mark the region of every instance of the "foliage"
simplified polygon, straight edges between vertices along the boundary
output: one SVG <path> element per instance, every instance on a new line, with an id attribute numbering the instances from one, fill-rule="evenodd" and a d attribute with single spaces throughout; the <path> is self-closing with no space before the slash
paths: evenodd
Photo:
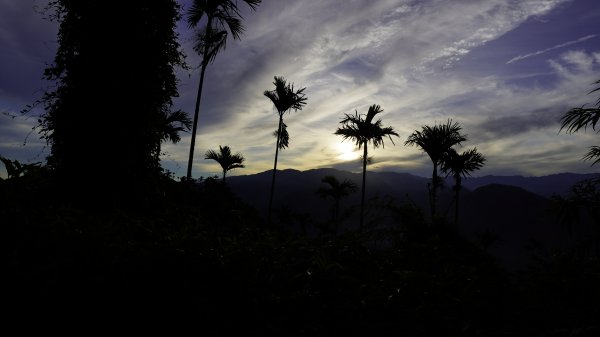
<path id="1" fill-rule="evenodd" d="M 574 133 L 580 131 L 582 128 L 585 132 L 589 126 L 595 131 L 600 132 L 595 128 L 600 118 L 600 98 L 598 100 L 592 108 L 586 108 L 585 105 L 579 108 L 575 108 L 568 110 L 561 119 L 561 131 L 564 129 L 566 133 Z M 593 160 L 592 165 L 594 165 L 600 162 L 600 147 L 596 146 L 592 146 L 588 152 L 583 158 L 585 160 Z M 589 92 L 589 94 L 600 91 L 600 87 L 598 87 Z M 600 85 L 600 79 L 594 83 Z"/>
<path id="2" fill-rule="evenodd" d="M 338 226 L 338 222 L 340 214 L 340 203 L 342 198 L 348 196 L 352 193 L 356 192 L 358 188 L 354 182 L 348 179 L 346 179 L 340 183 L 338 179 L 334 176 L 330 175 L 323 177 L 322 182 L 328 185 L 328 187 L 321 187 L 317 190 L 317 194 L 323 198 L 331 197 L 334 202 L 332 209 L 332 220 L 336 226 L 333 230 L 333 234 L 337 236 Z"/>
<path id="3" fill-rule="evenodd" d="M 278 113 L 279 117 L 278 128 L 275 132 L 276 139 L 276 147 L 274 165 L 272 176 L 271 188 L 268 209 L 268 218 L 269 224 L 271 218 L 277 166 L 279 150 L 289 147 L 289 135 L 287 128 L 283 121 L 283 115 L 291 110 L 297 111 L 302 109 L 306 103 L 307 99 L 304 92 L 305 87 L 295 90 L 293 84 L 288 82 L 282 77 L 275 76 L 274 81 L 275 89 L 270 91 L 266 90 L 263 94 L 270 99 Z"/>
<path id="4" fill-rule="evenodd" d="M 359 115 L 356 110 L 354 115 L 346 114 L 340 122 L 341 126 L 333 133 L 340 136 L 345 140 L 352 140 L 359 149 L 363 148 L 363 155 L 362 155 L 363 169 L 360 220 L 359 229 L 363 229 L 365 202 L 366 178 L 366 169 L 368 158 L 368 152 L 367 147 L 370 142 L 374 148 L 384 147 L 384 140 L 386 136 L 394 145 L 392 136 L 398 137 L 397 132 L 391 127 L 383 127 L 381 118 L 373 122 L 376 115 L 383 112 L 380 106 L 375 104 L 370 106 L 366 115 Z"/>
<path id="5" fill-rule="evenodd" d="M 436 211 L 437 191 L 441 185 L 441 181 L 438 175 L 438 168 L 442 163 L 443 156 L 454 146 L 458 145 L 467 140 L 466 136 L 461 134 L 462 127 L 457 122 L 453 122 L 450 118 L 445 124 L 436 124 L 433 126 L 426 125 L 422 126 L 421 130 L 417 130 L 412 133 L 405 142 L 405 146 L 416 146 L 422 149 L 430 158 L 433 164 L 432 181 L 430 187 L 430 201 L 432 221 L 436 221 Z"/>
<path id="6" fill-rule="evenodd" d="M 440 168 L 442 172 L 453 176 L 455 183 L 454 187 L 455 193 L 454 201 L 456 206 L 455 211 L 455 219 L 454 223 L 458 225 L 459 207 L 459 193 L 462 187 L 462 178 L 470 175 L 473 171 L 478 170 L 483 166 L 486 160 L 484 156 L 476 150 L 477 148 L 470 149 L 460 154 L 451 147 L 447 152 L 443 154 Z"/>
<path id="7" fill-rule="evenodd" d="M 245 159 L 241 153 L 232 154 L 231 149 L 227 146 L 219 146 L 219 152 L 212 150 L 208 150 L 205 155 L 205 159 L 210 159 L 214 160 L 219 163 L 223 171 L 223 182 L 225 182 L 226 172 L 236 168 L 244 168 L 243 161 L 244 163 Z"/>
<path id="8" fill-rule="evenodd" d="M 57 0 L 48 4 L 47 13 L 59 23 L 58 46 L 53 62 L 45 69 L 44 78 L 52 83 L 42 99 L 46 112 L 40 120 L 42 135 L 52 147 L 48 163 L 65 186 L 63 194 L 69 198 L 86 192 L 82 183 L 91 177 L 96 184 L 94 193 L 130 199 L 129 192 L 137 190 L 143 195 L 147 179 L 157 179 L 161 173 L 160 158 L 161 143 L 166 140 L 179 141 L 179 131 L 186 130 L 190 123 L 181 111 L 171 112 L 172 98 L 178 96 L 174 67 L 183 66 L 183 55 L 180 51 L 175 28 L 179 17 L 179 6 L 174 0 L 146 1 L 137 0 L 124 2 L 111 0 L 102 2 Z"/>
<path id="9" fill-rule="evenodd" d="M 16 160 L 11 160 L 0 155 L 0 160 L 4 165 L 6 169 L 7 173 L 7 178 L 12 179 L 17 178 L 32 172 L 32 171 L 39 170 L 41 166 L 41 163 L 23 164 Z"/>
<path id="10" fill-rule="evenodd" d="M 345 116 L 339 123 L 343 125 L 336 130 L 334 134 L 342 136 L 343 140 L 352 140 L 359 149 L 360 149 L 372 142 L 373 148 L 384 147 L 384 140 L 386 136 L 393 143 L 391 136 L 398 136 L 397 132 L 391 127 L 383 127 L 381 118 L 374 122 L 373 121 L 375 116 L 383 111 L 379 105 L 371 105 L 366 115 L 367 116 L 359 115 L 356 110 L 354 115 L 345 114 Z"/>
<path id="11" fill-rule="evenodd" d="M 293 83 L 288 83 L 282 76 L 275 76 L 273 84 L 275 85 L 275 89 L 270 91 L 264 91 L 264 96 L 270 99 L 281 118 L 285 112 L 289 112 L 291 110 L 297 111 L 302 109 L 305 104 L 307 99 L 304 92 L 306 88 L 305 87 L 295 90 Z"/>
<path id="12" fill-rule="evenodd" d="M 279 139 L 279 149 L 281 150 L 285 149 L 289 147 L 289 138 L 290 140 L 289 134 L 287 130 L 287 125 L 284 123 L 282 123 L 281 132 L 281 136 L 279 136 L 279 130 L 275 130 L 273 134 L 273 136 L 277 139 Z"/>
<path id="13" fill-rule="evenodd" d="M 398 335 L 423 336 L 510 336 L 577 335 L 578 331 L 592 334 L 597 332 L 599 263 L 591 258 L 582 259 L 569 251 L 557 252 L 517 277 L 499 267 L 494 259 L 475 245 L 455 235 L 442 234 L 424 225 L 422 214 L 410 204 L 396 208 L 396 227 L 367 232 L 347 232 L 337 237 L 310 237 L 291 233 L 282 228 L 264 228 L 255 211 L 236 198 L 225 186 L 210 178 L 199 184 L 162 179 L 157 187 L 162 191 L 147 208 L 81 209 L 50 198 L 55 185 L 46 177 L 43 170 L 0 182 L 0 216 L 3 221 L 2 249 L 7 293 L 3 303 L 12 309 L 5 314 L 6 319 L 26 314 L 29 319 L 69 317 L 77 320 L 109 314 L 132 323 L 138 318 L 189 324 L 208 335 L 244 334 L 248 335 L 327 336 L 338 334 L 379 336 Z M 383 236 L 391 239 L 387 245 L 374 246 L 373 242 Z"/>
<path id="14" fill-rule="evenodd" d="M 228 0 L 194 0 L 187 14 L 187 21 L 190 28 L 196 28 L 202 23 L 206 24 L 200 29 L 196 29 L 195 43 L 193 48 L 202 58 L 199 86 L 195 106 L 187 171 L 187 180 L 191 180 L 192 168 L 196 138 L 197 126 L 205 73 L 207 66 L 214 61 L 218 53 L 225 49 L 228 35 L 230 32 L 234 39 L 239 40 L 244 29 L 241 21 L 242 17 L 236 1 Z M 245 3 L 254 11 L 261 2 L 261 0 L 241 0 Z M 202 21 L 204 17 L 207 21 Z"/>
<path id="15" fill-rule="evenodd" d="M 470 176 L 472 171 L 478 170 L 483 167 L 486 159 L 482 154 L 477 151 L 477 148 L 470 149 L 460 154 L 453 149 L 451 147 L 442 157 L 440 168 L 442 172 L 453 176 L 457 184 L 456 187 L 460 189 L 460 181 L 462 177 Z"/>

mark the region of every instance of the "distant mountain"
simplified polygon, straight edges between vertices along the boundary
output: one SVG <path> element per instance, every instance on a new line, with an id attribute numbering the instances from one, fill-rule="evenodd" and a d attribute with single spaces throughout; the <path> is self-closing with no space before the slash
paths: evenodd
<path id="1" fill-rule="evenodd" d="M 301 171 L 288 169 L 277 172 L 274 202 L 274 209 L 284 207 L 296 212 L 302 213 L 309 212 L 316 216 L 322 216 L 329 213 L 330 205 L 330 200 L 325 200 L 319 197 L 316 192 L 320 186 L 325 186 L 320 182 L 326 175 L 333 175 L 340 181 L 347 179 L 354 181 L 360 189 L 362 181 L 362 174 L 343 171 L 335 169 L 326 168 Z M 427 201 L 426 186 L 429 179 L 405 173 L 375 172 L 367 172 L 367 198 L 389 196 L 403 202 L 408 200 L 424 207 Z M 252 175 L 234 176 L 228 178 L 228 185 L 241 198 L 256 208 L 261 214 L 266 215 L 272 175 L 272 170 Z M 343 200 L 343 207 L 360 204 L 360 191 Z"/>
<path id="2" fill-rule="evenodd" d="M 566 173 L 540 177 L 504 176 L 489 176 L 465 179 L 465 188 L 461 191 L 460 216 L 461 231 L 468 237 L 476 240 L 477 236 L 488 231 L 500 239 L 489 247 L 489 251 L 511 266 L 524 266 L 530 253 L 526 248 L 536 242 L 547 247 L 555 247 L 564 242 L 565 232 L 558 222 L 552 210 L 553 205 L 549 197 L 554 194 L 564 194 L 576 182 L 598 176 L 594 174 L 579 174 Z M 309 226 L 327 222 L 331 215 L 331 200 L 320 198 L 316 193 L 324 176 L 333 175 L 339 180 L 350 179 L 360 187 L 362 174 L 326 168 L 301 171 L 288 169 L 277 172 L 274 205 L 274 210 L 281 214 L 301 216 L 301 226 Z M 425 215 L 429 213 L 427 186 L 429 179 L 405 173 L 381 172 L 367 172 L 367 198 L 374 200 L 376 211 L 371 211 L 371 215 L 382 215 L 386 211 L 379 211 L 376 206 L 377 202 L 395 200 L 396 204 L 412 204 L 422 209 Z M 266 216 L 272 174 L 272 170 L 256 174 L 228 177 L 228 185 L 239 197 L 256 208 L 260 215 Z M 445 188 L 440 191 L 438 206 L 440 213 L 446 213 L 449 219 L 453 219 L 454 215 L 452 180 L 447 180 Z M 360 203 L 360 191 L 342 201 L 342 209 L 357 210 Z M 345 224 L 346 229 L 356 227 L 359 221 L 356 212 Z"/>
<path id="3" fill-rule="evenodd" d="M 510 176 L 494 176 L 490 175 L 482 177 L 469 177 L 464 180 L 464 186 L 472 190 L 485 185 L 494 184 L 500 184 L 520 187 L 526 190 L 548 198 L 555 194 L 564 195 L 575 183 L 587 179 L 600 177 L 600 174 L 585 174 L 561 173 L 557 174 L 538 177 Z"/>
<path id="4" fill-rule="evenodd" d="M 463 196 L 461 200 L 461 208 L 459 212 L 462 233 L 474 239 L 486 232 L 490 233 L 497 237 L 498 241 L 491 245 L 489 249 L 490 253 L 500 257 L 509 265 L 517 267 L 525 267 L 531 252 L 527 248 L 539 243 L 548 248 L 555 248 L 564 242 L 565 230 L 559 223 L 553 209 L 553 204 L 550 199 L 538 195 L 519 187 L 499 184 L 491 184 L 479 188 Z"/>
<path id="5" fill-rule="evenodd" d="M 316 197 L 315 193 L 321 184 L 321 179 L 327 175 L 333 175 L 340 180 L 349 179 L 353 181 L 360 187 L 362 179 L 362 173 L 355 173 L 329 168 L 301 171 L 289 169 L 278 171 L 276 180 L 275 205 L 286 205 L 294 209 L 311 208 L 315 207 L 303 207 L 295 201 L 299 200 L 310 205 L 323 204 L 323 200 Z M 463 180 L 463 193 L 487 185 L 496 184 L 514 186 L 547 198 L 555 194 L 565 194 L 577 182 L 582 180 L 600 176 L 600 174 L 583 174 L 564 173 L 539 177 L 503 176 L 468 177 Z M 367 197 L 387 195 L 399 200 L 412 202 L 419 206 L 427 207 L 427 184 L 430 179 L 405 173 L 385 172 L 367 172 Z M 229 185 L 238 195 L 260 210 L 268 200 L 272 174 L 272 169 L 261 173 L 250 175 L 233 176 L 228 178 Z M 452 179 L 448 178 L 439 198 L 452 198 L 451 188 L 454 183 Z M 346 202 L 352 204 L 360 201 L 358 193 L 349 198 Z"/>

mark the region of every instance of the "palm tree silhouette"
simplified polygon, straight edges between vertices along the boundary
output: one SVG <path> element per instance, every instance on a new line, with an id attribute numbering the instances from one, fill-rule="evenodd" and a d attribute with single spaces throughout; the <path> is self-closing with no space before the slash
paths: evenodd
<path id="1" fill-rule="evenodd" d="M 338 179 L 334 176 L 329 175 L 322 178 L 322 183 L 328 184 L 328 187 L 321 187 L 317 190 L 317 194 L 324 198 L 331 197 L 334 202 L 332 214 L 332 220 L 334 223 L 334 235 L 337 235 L 338 227 L 338 222 L 340 210 L 340 203 L 342 198 L 348 196 L 352 193 L 356 192 L 358 188 L 354 182 L 346 178 L 341 184 Z"/>
<path id="2" fill-rule="evenodd" d="M 206 17 L 206 24 L 202 30 L 198 30 L 194 47 L 194 50 L 202 56 L 200 78 L 195 107 L 191 143 L 187 171 L 187 179 L 190 180 L 192 168 L 199 111 L 205 73 L 208 64 L 213 62 L 219 52 L 225 48 L 228 35 L 230 32 L 234 39 L 239 39 L 244 29 L 241 20 L 242 18 L 236 1 L 230 0 L 194 0 L 192 5 L 188 12 L 188 23 L 191 29 L 197 27 L 201 22 L 204 17 Z M 260 4 L 262 0 L 243 0 L 253 11 Z"/>
<path id="3" fill-rule="evenodd" d="M 440 170 L 448 175 L 452 175 L 455 181 L 454 192 L 455 190 L 455 218 L 454 223 L 458 226 L 459 198 L 459 193 L 462 188 L 462 178 L 471 175 L 471 172 L 478 170 L 484 165 L 486 159 L 482 154 L 477 151 L 477 148 L 470 149 L 460 154 L 451 147 L 442 157 Z"/>
<path id="4" fill-rule="evenodd" d="M 418 130 L 410 135 L 405 143 L 406 146 L 419 146 L 424 152 L 428 154 L 433 164 L 432 181 L 429 190 L 429 196 L 432 221 L 434 221 L 436 213 L 437 189 L 442 185 L 438 173 L 438 167 L 441 163 L 443 155 L 454 145 L 459 145 L 468 139 L 459 132 L 463 129 L 459 124 L 449 119 L 446 124 L 436 124 L 433 126 L 424 125 L 420 131 Z"/>
<path id="5" fill-rule="evenodd" d="M 568 111 L 561 119 L 561 132 L 564 128 L 567 134 L 577 132 L 582 129 L 585 131 L 589 125 L 595 132 L 600 132 L 600 130 L 595 129 L 600 117 L 600 97 L 594 106 L 595 107 L 587 108 L 583 106 L 579 108 L 574 108 Z M 585 160 L 594 160 L 592 166 L 600 162 L 600 146 L 592 146 L 588 152 L 583 158 Z M 598 87 L 589 92 L 589 94 L 600 91 L 600 87 Z M 593 84 L 600 84 L 600 79 Z"/>
<path id="6" fill-rule="evenodd" d="M 240 153 L 233 154 L 228 146 L 219 146 L 220 151 L 208 150 L 205 155 L 205 159 L 210 159 L 214 160 L 219 163 L 223 171 L 223 184 L 226 180 L 226 173 L 230 170 L 237 168 L 244 168 L 243 161 L 244 163 L 245 159 Z"/>
<path id="7" fill-rule="evenodd" d="M 357 145 L 359 149 L 363 148 L 363 154 L 362 158 L 363 166 L 361 199 L 361 205 L 359 230 L 362 230 L 364 221 L 365 190 L 366 182 L 366 169 L 368 158 L 368 152 L 367 147 L 368 143 L 372 143 L 374 148 L 378 148 L 380 145 L 384 148 L 384 138 L 387 136 L 394 145 L 391 135 L 400 136 L 394 131 L 393 127 L 383 127 L 381 119 L 373 122 L 375 116 L 383 111 L 379 105 L 370 106 L 366 115 L 359 115 L 356 110 L 354 115 L 346 114 L 340 122 L 342 126 L 336 130 L 334 134 L 342 136 L 343 140 L 350 139 Z"/>
<path id="8" fill-rule="evenodd" d="M 294 90 L 293 84 L 288 84 L 284 78 L 275 76 L 273 84 L 275 85 L 275 89 L 271 91 L 266 90 L 263 94 L 273 102 L 275 108 L 278 112 L 279 118 L 278 128 L 276 132 L 277 139 L 274 165 L 268 210 L 268 223 L 271 223 L 272 204 L 273 200 L 274 190 L 279 149 L 282 149 L 288 146 L 289 142 L 289 135 L 287 131 L 287 127 L 283 122 L 283 114 L 293 109 L 295 111 L 301 110 L 306 103 L 307 98 L 306 98 L 304 93 L 305 87 L 295 91 Z"/>
<path id="9" fill-rule="evenodd" d="M 183 131 L 189 131 L 193 122 L 189 118 L 186 113 L 180 110 L 168 113 L 164 113 L 161 117 L 159 131 L 161 134 L 161 141 L 170 141 L 173 143 L 178 143 L 181 139 L 179 133 Z"/>

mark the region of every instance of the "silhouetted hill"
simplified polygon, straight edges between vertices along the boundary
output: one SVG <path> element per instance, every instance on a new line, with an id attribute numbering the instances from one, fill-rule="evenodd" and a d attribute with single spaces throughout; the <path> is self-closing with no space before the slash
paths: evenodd
<path id="1" fill-rule="evenodd" d="M 552 211 L 552 201 L 519 187 L 496 184 L 491 184 L 478 188 L 470 193 L 466 193 L 461 200 L 460 221 L 462 232 L 474 239 L 487 231 L 498 237 L 498 241 L 490 245 L 489 252 L 497 256 L 501 256 L 509 265 L 517 267 L 524 267 L 527 259 L 533 253 L 526 248 L 535 243 L 539 243 L 548 248 L 559 245 L 564 233 Z"/>
<path id="2" fill-rule="evenodd" d="M 328 168 L 302 171 L 288 169 L 277 172 L 274 205 L 275 210 L 285 208 L 296 213 L 307 213 L 316 218 L 328 216 L 332 200 L 322 199 L 315 193 L 322 184 L 321 180 L 328 175 L 333 175 L 340 181 L 347 179 L 352 180 L 360 188 L 362 180 L 362 174 Z M 403 202 L 410 200 L 421 207 L 425 207 L 427 201 L 426 192 L 427 178 L 420 177 L 405 173 L 377 172 L 367 172 L 367 198 L 389 196 Z M 266 216 L 270 188 L 272 176 L 272 170 L 252 175 L 235 176 L 228 178 L 228 186 L 240 197 L 258 210 L 261 215 Z M 360 203 L 360 190 L 342 201 L 342 208 L 346 208 Z"/>
<path id="3" fill-rule="evenodd" d="M 468 237 L 477 240 L 477 235 L 488 231 L 499 237 L 499 241 L 492 244 L 489 249 L 491 253 L 502 258 L 507 263 L 514 266 L 523 266 L 531 252 L 525 248 L 533 242 L 539 242 L 542 246 L 553 247 L 558 245 L 565 234 L 552 211 L 552 201 L 547 197 L 553 194 L 566 192 L 573 183 L 596 175 L 586 175 L 565 173 L 543 177 L 513 177 L 491 176 L 466 179 L 465 188 L 461 191 L 460 214 L 461 231 Z M 332 169 L 316 169 L 304 171 L 288 170 L 278 171 L 277 175 L 274 208 L 279 218 L 287 216 L 290 224 L 300 224 L 304 229 L 316 231 L 315 225 L 329 220 L 332 201 L 318 197 L 316 190 L 322 185 L 321 180 L 325 175 L 333 175 L 339 180 L 350 179 L 360 187 L 362 174 Z M 378 197 L 378 202 L 383 203 L 383 197 L 390 197 L 397 204 L 409 203 L 422 209 L 424 214 L 429 214 L 427 187 L 429 179 L 405 173 L 381 172 L 367 172 L 367 199 Z M 228 183 L 232 190 L 240 197 L 258 210 L 259 214 L 266 216 L 272 170 L 256 174 L 230 177 Z M 448 180 L 439 195 L 439 212 L 452 220 L 454 216 L 452 181 Z M 360 202 L 360 191 L 342 200 L 342 210 L 357 209 Z M 342 228 L 356 228 L 359 217 L 352 215 L 342 224 Z M 384 208 L 379 208 L 375 206 L 370 214 L 386 217 Z M 289 220 L 295 216 L 296 222 Z"/>
<path id="4" fill-rule="evenodd" d="M 349 179 L 353 181 L 360 187 L 362 177 L 361 173 L 353 173 L 330 168 L 301 171 L 289 169 L 278 171 L 276 184 L 275 199 L 276 207 L 285 205 L 293 210 L 312 209 L 311 205 L 322 205 L 324 201 L 315 195 L 315 191 L 321 186 L 321 179 L 327 175 L 333 175 L 340 180 Z M 491 184 L 498 184 L 519 187 L 529 192 L 548 198 L 554 194 L 564 194 L 575 183 L 582 180 L 600 176 L 599 174 L 583 174 L 563 173 L 539 177 L 501 176 L 467 177 L 463 182 L 463 193 Z M 367 172 L 367 197 L 390 195 L 400 201 L 410 201 L 421 207 L 427 207 L 427 184 L 430 179 L 405 173 L 385 172 Z M 229 186 L 241 197 L 246 200 L 261 212 L 266 209 L 272 174 L 272 169 L 258 174 L 233 176 L 228 179 Z M 451 187 L 453 183 L 452 179 L 447 179 L 440 196 L 443 201 L 452 197 Z M 345 200 L 345 205 L 351 205 L 359 202 L 359 192 Z"/>
<path id="5" fill-rule="evenodd" d="M 473 190 L 479 187 L 491 184 L 499 184 L 517 186 L 542 196 L 549 197 L 555 194 L 563 194 L 567 192 L 571 186 L 580 181 L 600 176 L 600 174 L 585 174 L 562 173 L 538 177 L 510 176 L 494 176 L 490 175 L 481 177 L 469 177 L 465 179 L 463 183 L 465 187 Z"/>

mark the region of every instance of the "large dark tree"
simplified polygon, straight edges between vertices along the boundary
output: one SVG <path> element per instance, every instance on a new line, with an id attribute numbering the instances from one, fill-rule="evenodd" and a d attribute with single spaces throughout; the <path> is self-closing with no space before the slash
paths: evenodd
<path id="1" fill-rule="evenodd" d="M 184 64 L 175 29 L 179 14 L 179 7 L 175 0 L 146 1 L 142 0 L 120 1 L 59 0 L 51 1 L 47 8 L 52 18 L 59 22 L 58 47 L 53 63 L 45 70 L 44 78 L 53 83 L 43 99 L 46 112 L 40 120 L 43 135 L 52 147 L 48 162 L 73 198 L 79 198 L 72 193 L 89 192 L 99 196 L 104 192 L 125 197 L 124 192 L 138 191 L 149 178 L 156 177 L 161 171 L 159 154 L 162 142 L 166 140 L 178 141 L 178 132 L 189 126 L 189 121 L 183 112 L 171 112 L 173 97 L 177 96 L 176 78 L 173 68 Z"/>
<path id="2" fill-rule="evenodd" d="M 365 190 L 366 184 L 366 168 L 368 160 L 368 152 L 367 147 L 369 143 L 372 143 L 374 148 L 378 148 L 380 146 L 384 147 L 384 140 L 387 136 L 393 144 L 392 135 L 398 137 L 397 132 L 391 127 L 383 127 L 381 119 L 374 121 L 374 117 L 383 111 L 379 105 L 370 106 L 366 115 L 359 115 L 356 110 L 354 115 L 346 114 L 340 122 L 343 125 L 337 129 L 334 134 L 342 136 L 344 140 L 348 139 L 354 142 L 359 148 L 363 148 L 363 157 L 362 155 L 363 164 L 360 219 L 359 229 L 362 230 L 364 221 Z"/>
<path id="3" fill-rule="evenodd" d="M 191 179 L 197 126 L 205 73 L 208 64 L 214 61 L 218 53 L 225 48 L 227 39 L 229 34 L 235 39 L 239 39 L 244 29 L 240 19 L 242 19 L 240 11 L 235 0 L 194 0 L 192 5 L 188 12 L 188 23 L 190 27 L 197 28 L 194 50 L 202 57 L 199 84 L 195 105 L 192 136 L 189 155 L 187 171 L 187 179 Z M 260 4 L 262 0 L 240 0 L 245 3 L 253 10 Z"/>

